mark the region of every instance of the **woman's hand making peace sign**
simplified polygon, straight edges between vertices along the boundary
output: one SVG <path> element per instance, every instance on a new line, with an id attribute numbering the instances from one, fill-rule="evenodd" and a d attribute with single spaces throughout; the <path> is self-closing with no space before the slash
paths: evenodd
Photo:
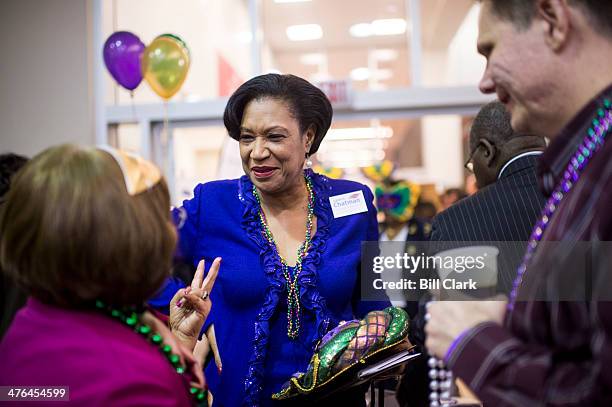
<path id="1" fill-rule="evenodd" d="M 204 260 L 200 260 L 191 285 L 177 292 L 172 299 L 170 303 L 170 311 L 169 324 L 172 331 L 179 341 L 186 346 L 189 350 L 193 351 L 198 340 L 200 332 L 205 321 L 210 312 L 212 305 L 210 295 L 220 268 L 221 258 L 216 258 L 211 266 L 206 278 L 204 278 Z"/>

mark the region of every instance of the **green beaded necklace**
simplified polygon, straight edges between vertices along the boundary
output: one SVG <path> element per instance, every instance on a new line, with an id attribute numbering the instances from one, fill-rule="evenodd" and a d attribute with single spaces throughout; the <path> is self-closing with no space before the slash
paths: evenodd
<path id="1" fill-rule="evenodd" d="M 286 283 L 287 293 L 287 334 L 290 339 L 295 339 L 299 336 L 300 326 L 300 316 L 299 287 L 298 278 L 302 270 L 302 263 L 312 242 L 312 231 L 314 212 L 314 196 L 311 179 L 305 175 L 306 186 L 308 193 L 308 211 L 306 223 L 306 235 L 304 241 L 297 250 L 297 258 L 294 272 L 292 276 L 287 261 L 280 254 L 272 233 L 268 225 L 266 217 L 262 209 L 260 197 L 255 186 L 253 186 L 253 193 L 259 205 L 259 215 L 263 230 L 264 235 L 274 249 L 280 260 L 282 269 L 282 273 Z"/>
<path id="2" fill-rule="evenodd" d="M 143 336 L 149 342 L 158 347 L 162 353 L 168 360 L 177 373 L 181 375 L 185 373 L 185 369 L 180 363 L 180 359 L 179 355 L 172 352 L 171 346 L 163 343 L 163 339 L 161 335 L 153 330 L 150 326 L 144 323 L 140 322 L 140 317 L 141 313 L 134 307 L 122 309 L 117 309 L 107 305 L 98 299 L 95 303 L 95 308 L 100 311 L 125 324 L 135 332 Z M 207 390 L 203 390 L 196 387 L 190 387 L 189 393 L 194 397 L 197 406 L 202 407 L 208 406 L 207 394 Z"/>

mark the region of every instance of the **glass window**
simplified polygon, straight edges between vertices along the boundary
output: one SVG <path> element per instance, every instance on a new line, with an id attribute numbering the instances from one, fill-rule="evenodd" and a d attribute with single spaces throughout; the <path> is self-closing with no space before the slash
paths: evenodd
<path id="1" fill-rule="evenodd" d="M 229 95 L 240 84 L 251 76 L 251 29 L 247 0 L 183 0 L 177 1 L 155 0 L 115 0 L 104 2 L 103 17 L 103 35 L 105 40 L 112 32 L 124 30 L 130 31 L 139 36 L 146 45 L 160 34 L 171 33 L 180 37 L 187 43 L 191 57 L 191 66 L 186 80 L 181 89 L 171 100 L 176 101 L 193 101 Z M 111 76 L 106 74 L 106 104 L 123 104 L 130 103 L 129 92 L 117 86 Z M 136 103 L 158 102 L 162 99 L 154 93 L 145 82 L 134 91 L 134 99 Z"/>
<path id="2" fill-rule="evenodd" d="M 463 187 L 468 175 L 463 167 L 465 161 L 470 118 L 457 115 L 431 115 L 413 119 L 406 118 L 392 119 L 351 120 L 335 121 L 314 158 L 315 163 L 328 170 L 335 168 L 340 169 L 344 178 L 351 179 L 373 186 L 361 173 L 361 168 L 388 160 L 394 163 L 395 167 L 394 177 L 408 179 L 417 183 L 435 186 L 439 191 L 452 187 Z"/>
<path id="3" fill-rule="evenodd" d="M 139 124 L 129 124 L 127 123 L 109 127 L 109 144 L 114 147 L 120 149 L 137 154 L 141 154 L 141 134 Z"/>
<path id="4" fill-rule="evenodd" d="M 194 126 L 196 127 L 173 128 L 172 135 L 173 150 L 172 155 L 173 178 L 170 182 L 173 188 L 173 204 L 180 204 L 184 199 L 192 198 L 194 189 L 197 184 L 220 179 L 232 179 L 243 175 L 238 146 L 237 142 L 229 137 L 223 126 Z"/>
<path id="5" fill-rule="evenodd" d="M 317 158 L 322 165 L 328 167 L 349 168 L 356 168 L 373 165 L 384 160 L 390 160 L 403 167 L 414 167 L 422 165 L 421 152 L 421 136 L 419 120 L 383 120 L 373 119 L 364 121 L 336 121 L 326 136 L 317 154 Z"/>

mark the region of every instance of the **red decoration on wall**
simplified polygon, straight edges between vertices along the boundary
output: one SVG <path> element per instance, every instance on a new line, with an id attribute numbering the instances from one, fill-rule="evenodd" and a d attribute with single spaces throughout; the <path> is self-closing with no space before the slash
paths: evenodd
<path id="1" fill-rule="evenodd" d="M 244 81 L 243 80 L 232 66 L 221 54 L 217 53 L 218 81 L 218 96 L 228 96 L 232 94 Z"/>

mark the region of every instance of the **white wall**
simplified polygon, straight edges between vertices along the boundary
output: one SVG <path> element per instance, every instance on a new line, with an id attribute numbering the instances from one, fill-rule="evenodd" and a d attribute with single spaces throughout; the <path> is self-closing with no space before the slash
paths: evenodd
<path id="1" fill-rule="evenodd" d="M 423 85 L 436 87 L 443 86 L 474 86 L 478 84 L 486 65 L 485 59 L 477 53 L 477 48 L 479 4 L 474 4 L 470 9 L 447 48 L 433 49 L 424 49 L 423 54 Z"/>
<path id="2" fill-rule="evenodd" d="M 94 144 L 93 60 L 92 47 L 87 45 L 92 42 L 92 0 L 57 0 L 51 1 L 29 0 L 3 1 L 0 16 L 0 37 L 2 41 L 2 57 L 0 64 L 0 151 L 11 151 L 31 156 L 51 145 L 68 142 L 87 144 Z"/>
<path id="3" fill-rule="evenodd" d="M 473 85 L 479 83 L 486 66 L 486 59 L 477 53 L 478 20 L 480 5 L 474 3 L 449 46 L 448 53 L 447 76 L 448 83 L 454 85 Z"/>
<path id="4" fill-rule="evenodd" d="M 441 190 L 446 188 L 463 186 L 464 180 L 463 181 L 461 130 L 461 116 L 450 115 L 448 116 L 430 116 L 422 118 L 422 126 L 423 134 L 426 135 L 423 139 L 423 162 L 430 182 L 434 182 Z"/>
<path id="5" fill-rule="evenodd" d="M 447 50 L 427 50 L 423 52 L 422 65 L 422 84 L 426 87 L 433 87 L 448 86 L 447 76 L 448 56 Z"/>

